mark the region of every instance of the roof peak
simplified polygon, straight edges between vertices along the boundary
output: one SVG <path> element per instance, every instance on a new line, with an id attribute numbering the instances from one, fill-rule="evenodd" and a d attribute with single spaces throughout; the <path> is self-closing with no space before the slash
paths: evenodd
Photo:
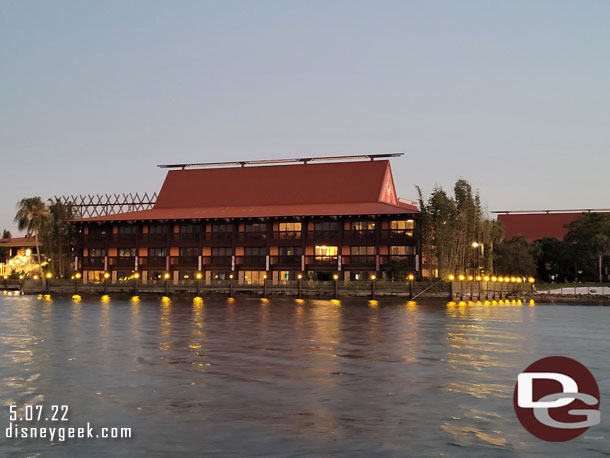
<path id="1" fill-rule="evenodd" d="M 188 168 L 220 168 L 232 165 L 240 167 L 268 165 L 279 165 L 296 164 L 300 163 L 305 165 L 311 162 L 323 162 L 346 161 L 354 162 L 359 159 L 367 159 L 371 161 L 384 158 L 400 157 L 404 155 L 403 151 L 393 153 L 364 154 L 360 155 L 342 155 L 315 157 L 311 156 L 307 157 L 276 159 L 253 160 L 243 161 L 230 161 L 218 162 L 196 163 L 166 164 L 161 164 L 156 167 L 163 168 L 185 169 Z"/>

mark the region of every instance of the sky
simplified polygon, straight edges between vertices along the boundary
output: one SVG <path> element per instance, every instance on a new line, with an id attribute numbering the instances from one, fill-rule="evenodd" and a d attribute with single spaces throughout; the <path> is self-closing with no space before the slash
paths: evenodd
<path id="1" fill-rule="evenodd" d="M 610 1 L 520 1 L 264 1 L 176 1 L 0 0 L 0 228 L 14 229 L 15 204 L 23 197 L 75 194 L 158 191 L 165 175 L 159 163 L 267 159 L 304 156 L 404 152 L 404 157 L 391 160 L 398 195 L 415 201 L 417 184 L 428 194 L 436 185 L 450 190 L 457 179 L 466 178 L 480 193 L 487 210 L 608 208 L 610 191 L 610 37 Z"/>

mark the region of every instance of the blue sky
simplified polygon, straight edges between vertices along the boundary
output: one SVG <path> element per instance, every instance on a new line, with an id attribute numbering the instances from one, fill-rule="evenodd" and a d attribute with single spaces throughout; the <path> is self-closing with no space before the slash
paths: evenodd
<path id="1" fill-rule="evenodd" d="M 610 132 L 610 51 L 609 2 L 517 1 L 214 1 L 0 1 L 0 155 L 1 161 L 0 227 L 11 228 L 17 200 L 23 196 L 146 191 L 158 191 L 164 176 L 157 163 L 278 158 L 294 156 L 404 151 L 405 157 L 393 161 L 394 176 L 400 196 L 416 199 L 415 184 L 429 192 L 435 184 L 450 188 L 459 176 L 470 180 L 489 209 L 609 208 Z"/>

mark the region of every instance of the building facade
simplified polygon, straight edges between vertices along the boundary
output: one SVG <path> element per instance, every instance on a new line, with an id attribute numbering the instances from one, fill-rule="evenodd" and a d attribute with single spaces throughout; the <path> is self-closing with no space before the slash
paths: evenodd
<path id="1" fill-rule="evenodd" d="M 199 277 L 201 282 L 208 284 L 233 278 L 241 284 L 260 284 L 266 279 L 274 284 L 295 280 L 299 275 L 306 279 L 331 280 L 336 274 L 342 281 L 368 280 L 372 274 L 382 278 L 397 265 L 414 273 L 420 271 L 418 209 L 413 203 L 397 199 L 389 161 L 368 156 L 366 160 L 314 163 L 311 159 L 298 164 L 254 165 L 243 163 L 237 167 L 205 168 L 181 168 L 169 171 L 153 209 L 77 220 L 80 235 L 76 263 L 86 282 L 98 282 L 108 273 L 113 282 L 130 280 L 137 273 L 143 284 L 169 280 L 176 284 L 189 284 Z"/>

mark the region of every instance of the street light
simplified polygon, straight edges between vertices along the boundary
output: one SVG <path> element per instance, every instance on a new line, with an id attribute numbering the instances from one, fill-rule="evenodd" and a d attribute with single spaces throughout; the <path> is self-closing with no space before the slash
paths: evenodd
<path id="1" fill-rule="evenodd" d="M 337 299 L 338 293 L 338 282 L 339 276 L 338 274 L 334 274 L 333 276 L 334 284 L 334 299 Z"/>
<path id="2" fill-rule="evenodd" d="M 166 273 L 164 273 L 163 277 L 165 281 L 165 296 L 168 296 L 169 292 L 169 285 L 168 281 L 170 277 L 170 275 L 167 271 Z"/>
<path id="3" fill-rule="evenodd" d="M 301 298 L 302 294 L 302 275 L 300 274 L 297 275 L 298 283 L 298 298 Z"/>
<path id="4" fill-rule="evenodd" d="M 201 272 L 197 272 L 195 276 L 196 278 L 196 296 L 199 297 L 200 293 L 200 281 L 202 277 L 202 273 Z"/>
<path id="5" fill-rule="evenodd" d="M 370 276 L 371 282 L 371 298 L 374 299 L 375 295 L 376 280 L 376 276 L 377 275 L 373 274 Z"/>
<path id="6" fill-rule="evenodd" d="M 50 281 L 53 276 L 51 272 L 48 272 L 46 275 L 47 283 L 46 287 L 47 286 L 46 290 L 47 294 L 50 294 Z"/>
<path id="7" fill-rule="evenodd" d="M 74 295 L 77 295 L 78 293 L 78 281 L 81 277 L 81 276 L 80 272 L 76 272 L 74 276 Z"/>
<path id="8" fill-rule="evenodd" d="M 103 287 L 104 285 L 104 294 L 107 294 L 107 281 L 109 277 L 110 279 L 110 274 L 107 272 L 105 272 L 103 276 L 104 278 Z"/>
<path id="9" fill-rule="evenodd" d="M 413 292 L 414 294 L 413 287 L 415 277 L 412 273 L 407 276 L 407 280 L 409 281 L 409 295 L 410 299 L 413 299 Z"/>

